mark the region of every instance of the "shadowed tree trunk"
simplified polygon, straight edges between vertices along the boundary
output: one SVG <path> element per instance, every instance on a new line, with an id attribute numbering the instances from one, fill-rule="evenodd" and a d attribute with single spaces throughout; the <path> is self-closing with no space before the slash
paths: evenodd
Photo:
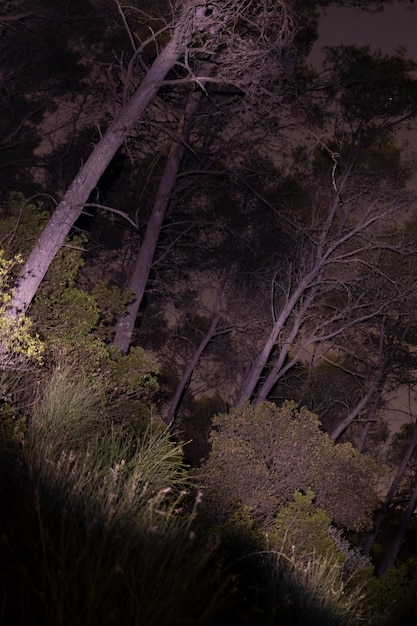
<path id="1" fill-rule="evenodd" d="M 389 343 L 388 349 L 384 351 L 384 343 L 386 335 L 385 325 L 387 317 L 383 316 L 380 327 L 380 335 L 378 353 L 378 365 L 374 374 L 373 380 L 367 391 L 350 413 L 337 426 L 329 435 L 331 439 L 337 440 L 346 429 L 360 414 L 373 398 L 373 403 L 369 406 L 368 416 L 371 421 L 377 412 L 387 380 L 398 353 L 409 332 L 412 323 L 411 318 L 405 325 L 399 337 Z M 364 438 L 360 445 L 359 450 L 361 451 L 365 442 Z"/>
<path id="2" fill-rule="evenodd" d="M 360 414 L 368 405 L 371 400 L 381 387 L 384 372 L 377 372 L 374 380 L 364 395 L 349 414 L 347 415 L 329 435 L 330 439 L 336 441 L 346 429 Z"/>
<path id="3" fill-rule="evenodd" d="M 190 92 L 184 114 L 180 122 L 177 135 L 170 150 L 151 214 L 148 221 L 144 238 L 129 281 L 128 288 L 134 295 L 134 299 L 127 309 L 127 313 L 119 318 L 116 325 L 113 345 L 121 349 L 123 353 L 127 352 L 131 341 L 135 323 L 144 294 L 153 262 L 164 219 L 177 178 L 179 170 L 188 142 L 193 119 L 200 103 L 203 93 L 200 89 Z M 208 68 L 204 68 L 203 73 L 209 72 Z"/>
<path id="4" fill-rule="evenodd" d="M 416 481 L 414 490 L 411 496 L 406 512 L 392 543 L 385 557 L 385 558 L 378 571 L 378 575 L 381 576 L 385 574 L 391 567 L 393 567 L 398 556 L 407 531 L 408 526 L 417 504 L 417 473 L 414 481 Z"/>
<path id="5" fill-rule="evenodd" d="M 295 356 L 289 356 L 302 327 L 320 295 L 326 291 L 328 283 L 327 274 L 337 265 L 348 267 L 352 260 L 356 261 L 356 250 L 345 251 L 345 244 L 351 243 L 370 248 L 374 245 L 369 239 L 364 243 L 372 226 L 382 219 L 383 215 L 373 214 L 372 209 L 366 212 L 357 223 L 338 233 L 336 237 L 332 237 L 332 230 L 341 206 L 341 198 L 352 172 L 352 167 L 349 163 L 340 181 L 338 190 L 333 195 L 327 215 L 322 224 L 316 225 L 320 232 L 314 252 L 296 278 L 292 278 L 280 309 L 275 317 L 269 334 L 242 384 L 234 403 L 236 407 L 246 399 L 250 399 L 256 394 L 255 405 L 259 404 L 267 398 L 272 388 L 286 371 L 297 362 L 304 349 L 309 346 L 335 337 L 353 322 L 355 308 L 351 307 L 343 316 L 343 322 L 339 313 L 335 318 L 339 326 L 334 330 L 330 330 L 332 319 L 320 321 L 318 327 L 313 329 L 306 338 Z M 279 355 L 270 364 L 270 358 L 279 343 Z M 285 331 L 287 335 L 284 342 L 279 339 Z M 266 379 L 262 381 L 262 375 L 269 369 Z"/>
<path id="6" fill-rule="evenodd" d="M 391 504 L 398 489 L 401 479 L 405 472 L 412 456 L 417 445 L 417 421 L 415 424 L 410 442 L 406 452 L 398 468 L 382 507 L 375 518 L 372 531 L 367 535 L 362 543 L 361 549 L 362 553 L 368 555 L 385 519 Z"/>
<path id="7" fill-rule="evenodd" d="M 196 350 L 190 362 L 187 366 L 180 382 L 172 399 L 168 412 L 166 420 L 172 430 L 178 409 L 185 391 L 191 379 L 192 374 L 198 363 L 204 351 L 215 335 L 220 318 L 220 291 L 217 300 L 215 314 L 208 330 L 202 341 Z"/>

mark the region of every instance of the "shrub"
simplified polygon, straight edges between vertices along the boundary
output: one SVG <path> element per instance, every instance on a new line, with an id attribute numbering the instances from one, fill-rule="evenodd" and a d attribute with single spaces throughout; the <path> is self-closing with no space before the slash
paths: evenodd
<path id="1" fill-rule="evenodd" d="M 295 403 L 286 402 L 279 408 L 270 402 L 264 402 L 256 408 L 247 403 L 228 413 L 215 416 L 210 440 L 211 444 L 210 457 L 199 473 L 200 479 L 206 486 L 206 494 L 209 505 L 220 520 L 238 505 L 246 505 L 253 511 L 255 516 L 267 524 L 274 520 L 281 507 L 291 500 L 295 491 L 307 492 L 310 488 L 316 495 L 316 505 L 327 513 L 331 519 L 349 528 L 356 529 L 366 527 L 370 522 L 371 513 L 376 503 L 376 497 L 374 489 L 377 468 L 371 460 L 355 451 L 350 444 L 336 444 L 321 430 L 318 417 L 304 408 L 299 410 Z"/>
<path id="2" fill-rule="evenodd" d="M 338 549 L 328 534 L 331 521 L 326 512 L 314 506 L 315 494 L 309 489 L 305 495 L 300 492 L 295 492 L 293 501 L 282 507 L 274 521 L 267 531 L 270 545 L 291 559 L 296 558 L 298 563 L 309 562 L 313 559 L 326 558 L 342 566 L 347 557 Z"/>

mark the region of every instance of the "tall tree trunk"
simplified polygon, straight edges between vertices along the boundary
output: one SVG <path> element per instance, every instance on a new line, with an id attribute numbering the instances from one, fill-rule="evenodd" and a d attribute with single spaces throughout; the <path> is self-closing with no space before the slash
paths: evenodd
<path id="1" fill-rule="evenodd" d="M 379 392 L 374 399 L 374 400 L 367 413 L 365 423 L 362 429 L 361 435 L 358 444 L 357 448 L 359 452 L 363 452 L 368 434 L 372 425 L 376 420 L 376 416 L 379 410 L 381 405 L 382 391 L 383 386 L 381 383 L 379 390 Z"/>
<path id="2" fill-rule="evenodd" d="M 417 504 L 417 473 L 416 475 L 416 482 L 414 490 L 412 494 L 405 514 L 392 543 L 385 557 L 385 558 L 378 571 L 378 575 L 381 576 L 385 574 L 394 565 L 399 553 L 407 531 L 408 526 Z"/>
<path id="3" fill-rule="evenodd" d="M 386 497 L 382 506 L 375 518 L 372 530 L 365 538 L 361 546 L 361 550 L 363 554 L 369 555 L 373 544 L 380 530 L 387 513 L 397 491 L 401 480 L 417 445 L 417 421 L 416 421 L 408 448 L 401 461 Z"/>
<path id="4" fill-rule="evenodd" d="M 298 334 L 306 312 L 311 303 L 314 299 L 316 291 L 313 289 L 308 297 L 302 303 L 294 318 L 292 327 L 288 334 L 283 345 L 281 345 L 279 355 L 271 369 L 270 373 L 259 387 L 256 397 L 254 401 L 254 406 L 257 406 L 266 400 L 272 389 L 278 381 L 294 364 L 299 359 L 303 352 L 305 346 L 302 346 L 287 362 L 287 358 Z"/>
<path id="5" fill-rule="evenodd" d="M 148 221 L 144 238 L 127 288 L 134 293 L 134 299 L 127 309 L 127 313 L 119 318 L 116 325 L 115 334 L 113 345 L 121 349 L 124 354 L 128 351 L 135 323 L 144 294 L 153 262 L 161 230 L 169 203 L 177 178 L 182 159 L 184 155 L 189 138 L 192 122 L 204 92 L 199 90 L 190 92 L 186 106 L 185 111 L 178 128 L 178 136 L 174 141 L 170 150 L 151 214 Z"/>
<path id="6" fill-rule="evenodd" d="M 149 104 L 155 96 L 163 80 L 177 60 L 184 45 L 181 29 L 177 26 L 173 31 L 171 39 L 155 60 L 136 92 L 115 118 L 68 189 L 36 243 L 19 275 L 10 309 L 12 315 L 26 312 L 51 263 L 80 215 L 88 198 L 128 134 L 141 117 Z"/>

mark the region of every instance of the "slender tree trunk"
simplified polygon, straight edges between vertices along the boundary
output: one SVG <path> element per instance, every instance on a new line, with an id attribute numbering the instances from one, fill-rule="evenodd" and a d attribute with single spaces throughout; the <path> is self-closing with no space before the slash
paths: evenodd
<path id="1" fill-rule="evenodd" d="M 281 347 L 279 355 L 270 372 L 263 383 L 261 384 L 253 405 L 257 406 L 266 400 L 272 389 L 278 381 L 292 365 L 296 362 L 299 357 L 298 351 L 294 359 L 290 358 L 290 362 L 286 363 L 287 357 L 291 350 L 303 322 L 306 311 L 314 299 L 316 293 L 313 289 L 310 297 L 306 298 L 297 312 L 294 319 L 292 327 L 284 343 Z"/>
<path id="2" fill-rule="evenodd" d="M 384 345 L 386 316 L 384 316 L 381 322 L 380 332 L 379 351 L 378 356 L 379 362 L 375 377 L 367 392 L 357 405 L 345 419 L 335 428 L 333 432 L 328 436 L 335 441 L 354 420 L 366 406 L 373 396 L 375 396 L 374 405 L 374 411 L 371 407 L 369 415 L 375 415 L 387 379 L 388 373 L 394 360 L 401 342 L 404 342 L 410 329 L 411 320 L 407 323 L 398 339 L 390 348 L 387 355 L 384 356 Z"/>
<path id="3" fill-rule="evenodd" d="M 237 406 L 246 399 L 250 399 L 254 393 L 261 377 L 262 373 L 268 362 L 269 357 L 275 345 L 279 335 L 295 307 L 307 289 L 311 288 L 321 269 L 320 263 L 317 264 L 302 280 L 285 304 L 276 320 L 266 341 L 262 349 L 247 375 L 241 386 L 234 404 Z"/>
<path id="4" fill-rule="evenodd" d="M 187 366 L 180 382 L 172 399 L 168 412 L 166 420 L 170 427 L 172 428 L 181 401 L 184 393 L 191 379 L 192 374 L 200 359 L 204 351 L 215 335 L 220 318 L 220 307 L 218 306 L 210 326 L 209 330 L 196 350 L 190 362 Z"/>
<path id="5" fill-rule="evenodd" d="M 357 448 L 358 451 L 362 453 L 365 446 L 366 440 L 369 434 L 370 429 L 373 421 L 376 421 L 371 419 L 370 418 L 368 413 L 366 424 L 365 422 L 365 424 L 362 429 L 362 430 L 359 442 Z"/>
<path id="6" fill-rule="evenodd" d="M 378 376 L 370 386 L 365 394 L 346 418 L 341 421 L 338 425 L 329 435 L 330 439 L 337 440 L 340 436 L 362 411 L 367 405 L 370 401 L 380 385 L 380 380 Z"/>
<path id="7" fill-rule="evenodd" d="M 190 92 L 183 117 L 179 125 L 178 134 L 170 150 L 151 214 L 148 221 L 144 238 L 127 288 L 134 293 L 134 299 L 127 309 L 127 313 L 119 318 L 116 325 L 115 334 L 113 345 L 121 349 L 123 353 L 127 352 L 130 345 L 135 323 L 144 294 L 153 262 L 163 223 L 169 203 L 177 178 L 181 162 L 184 155 L 189 137 L 193 119 L 197 110 L 203 94 L 201 90 Z"/>
<path id="8" fill-rule="evenodd" d="M 385 574 L 394 565 L 399 553 L 407 531 L 408 526 L 417 504 L 417 474 L 416 477 L 416 482 L 414 490 L 411 496 L 410 501 L 403 519 L 388 552 L 387 553 L 383 562 L 378 571 L 378 575 L 381 576 Z"/>
<path id="9" fill-rule="evenodd" d="M 184 45 L 180 28 L 176 27 L 173 31 L 171 39 L 155 60 L 138 89 L 129 101 L 115 118 L 68 189 L 36 243 L 19 275 L 10 311 L 12 315 L 26 312 L 51 263 L 80 215 L 88 198 L 128 134 L 141 117 L 149 104 L 153 100 L 163 80 L 178 58 Z"/>
<path id="10" fill-rule="evenodd" d="M 360 438 L 357 448 L 359 452 L 362 452 L 365 446 L 366 440 L 373 422 L 375 422 L 377 413 L 380 407 L 381 401 L 382 392 L 383 384 L 381 384 L 379 389 L 380 393 L 377 394 L 371 406 L 368 411 L 365 424 L 363 427 Z M 386 375 L 384 375 L 384 379 L 386 379 Z"/>
<path id="11" fill-rule="evenodd" d="M 372 531 L 366 536 L 361 546 L 361 550 L 363 554 L 369 555 L 373 544 L 380 530 L 395 495 L 398 489 L 401 479 L 404 474 L 410 460 L 417 445 L 417 421 L 416 421 L 410 442 L 406 452 L 403 457 L 399 466 L 383 504 L 375 518 Z"/>

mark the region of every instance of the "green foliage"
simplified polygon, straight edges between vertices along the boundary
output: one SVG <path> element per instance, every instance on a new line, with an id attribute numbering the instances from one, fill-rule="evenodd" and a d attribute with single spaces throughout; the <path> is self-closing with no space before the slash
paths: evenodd
<path id="1" fill-rule="evenodd" d="M 270 569 L 269 582 L 269 590 L 270 596 L 276 599 L 275 613 L 279 620 L 271 623 L 292 624 L 302 626 L 309 624 L 313 626 L 355 626 L 362 621 L 364 595 L 360 588 L 351 589 L 342 574 L 342 570 L 339 562 L 326 557 L 312 558 L 306 561 L 299 561 L 295 558 L 287 559 L 279 553 L 270 554 L 269 565 Z"/>
<path id="2" fill-rule="evenodd" d="M 274 522 L 268 530 L 268 538 L 271 545 L 290 558 L 296 558 L 297 561 L 308 560 L 315 558 L 327 557 L 342 566 L 346 558 L 337 548 L 329 536 L 328 532 L 331 520 L 323 510 L 316 508 L 314 504 L 315 494 L 309 489 L 306 494 L 295 492 L 293 501 L 281 508 Z"/>
<path id="3" fill-rule="evenodd" d="M 46 472 L 45 483 L 52 488 L 58 480 L 60 487 L 72 472 L 84 477 L 83 472 L 89 474 L 94 466 L 94 473 L 89 481 L 89 498 L 95 500 L 110 478 L 122 473 L 125 486 L 130 481 L 142 486 L 137 492 L 146 492 L 146 498 L 153 497 L 169 482 L 171 487 L 175 484 L 179 484 L 179 490 L 183 489 L 187 481 L 185 471 L 182 467 L 182 449 L 170 444 L 167 431 L 151 424 L 143 431 L 137 431 L 131 423 L 119 423 L 106 416 L 100 381 L 84 374 L 72 367 L 63 366 L 55 368 L 33 408 L 31 426 L 26 437 L 25 448 L 31 468 L 41 476 Z M 104 440 L 107 446 L 101 446 Z"/>
<path id="4" fill-rule="evenodd" d="M 38 336 L 32 333 L 32 321 L 24 315 L 12 318 L 8 313 L 8 305 L 12 296 L 10 283 L 14 268 L 22 262 L 21 256 L 16 256 L 11 259 L 6 259 L 2 250 L 0 250 L 0 372 L 25 370 L 37 363 L 41 363 L 43 346 Z"/>
<path id="5" fill-rule="evenodd" d="M 260 524 L 254 517 L 250 508 L 246 506 L 241 506 L 232 511 L 225 521 L 220 525 L 218 529 L 222 539 L 222 545 L 226 547 L 230 558 L 233 560 L 255 554 L 268 548 L 265 538 L 265 534 Z"/>
<path id="6" fill-rule="evenodd" d="M 42 203 L 38 202 L 33 202 L 17 192 L 11 192 L 7 201 L 4 201 L 0 206 L 0 239 L 2 247 L 9 258 L 19 255 L 26 257 L 33 247 L 35 239 L 41 232 L 47 222 L 49 217 L 48 212 L 43 209 Z"/>
<path id="7" fill-rule="evenodd" d="M 116 318 L 126 312 L 126 306 L 131 302 L 132 298 L 130 294 L 122 291 L 118 286 L 109 284 L 107 281 L 103 280 L 94 285 L 91 294 L 97 304 L 100 314 L 98 325 L 96 327 L 96 334 L 105 341 L 109 339 L 113 331 Z"/>
<path id="8" fill-rule="evenodd" d="M 271 403 L 266 402 L 254 408 L 248 402 L 226 414 L 217 415 L 213 421 L 210 458 L 201 470 L 211 508 L 221 517 L 239 504 L 249 506 L 257 518 L 267 523 L 271 522 L 279 512 L 280 508 L 292 499 L 294 491 L 312 489 L 316 495 L 316 505 L 327 513 L 332 519 L 349 528 L 364 528 L 370 521 L 370 515 L 376 502 L 374 487 L 377 469 L 371 460 L 355 451 L 350 444 L 337 445 L 321 430 L 318 417 L 303 408 L 299 410 L 295 403 L 285 402 L 280 409 Z"/>
<path id="9" fill-rule="evenodd" d="M 58 293 L 67 288 L 73 288 L 75 284 L 75 280 L 80 269 L 84 264 L 82 254 L 85 250 L 84 247 L 87 241 L 87 237 L 83 234 L 79 234 L 67 239 L 56 255 L 48 270 L 45 281 L 40 288 L 40 293 L 46 295 Z"/>
<path id="10" fill-rule="evenodd" d="M 97 371 L 102 361 L 107 358 L 107 349 L 103 341 L 94 332 L 99 322 L 100 312 L 96 302 L 92 295 L 74 287 L 64 287 L 46 294 L 41 292 L 36 298 L 32 310 L 37 329 L 45 344 L 47 360 L 52 363 L 67 361 L 68 363 L 77 362 L 84 372 Z"/>
<path id="11" fill-rule="evenodd" d="M 105 383 L 107 404 L 114 418 L 119 418 L 125 420 L 147 420 L 151 416 L 154 397 L 159 388 L 158 376 L 158 368 L 146 355 L 145 351 L 140 346 L 133 346 L 127 355 L 123 355 L 118 348 L 107 347 L 107 358 L 101 362 L 100 373 Z"/>
<path id="12" fill-rule="evenodd" d="M 100 310 L 93 296 L 77 288 L 70 288 L 48 298 L 37 300 L 35 309 L 36 313 L 42 320 L 40 327 L 45 342 L 48 365 L 53 369 L 56 363 L 68 368 L 75 367 L 81 375 L 91 379 L 100 391 L 100 400 L 107 413 L 111 413 L 114 419 L 124 420 L 147 421 L 152 413 L 154 395 L 160 389 L 157 378 L 158 370 L 154 363 L 148 358 L 141 347 L 133 347 L 127 355 L 123 355 L 119 350 L 107 345 L 96 330 L 100 320 Z M 51 301 L 55 301 L 55 309 L 50 309 Z M 46 312 L 42 319 L 42 311 Z"/>
<path id="13" fill-rule="evenodd" d="M 407 571 L 407 567 L 403 565 L 401 566 L 392 568 L 383 576 L 379 578 L 373 577 L 368 580 L 364 587 L 367 597 L 365 621 L 371 626 L 383 626 L 393 624 L 400 626 L 408 626 L 417 622 L 417 575 L 411 576 Z"/>
<path id="14" fill-rule="evenodd" d="M 110 358 L 108 364 L 113 378 L 118 386 L 118 390 L 126 395 L 130 395 L 139 391 L 145 387 L 150 387 L 155 390 L 159 387 L 156 376 L 157 370 L 156 366 L 148 358 L 145 352 L 140 346 L 132 347 L 127 355 L 123 355 L 119 349 L 110 347 L 109 350 Z"/>

